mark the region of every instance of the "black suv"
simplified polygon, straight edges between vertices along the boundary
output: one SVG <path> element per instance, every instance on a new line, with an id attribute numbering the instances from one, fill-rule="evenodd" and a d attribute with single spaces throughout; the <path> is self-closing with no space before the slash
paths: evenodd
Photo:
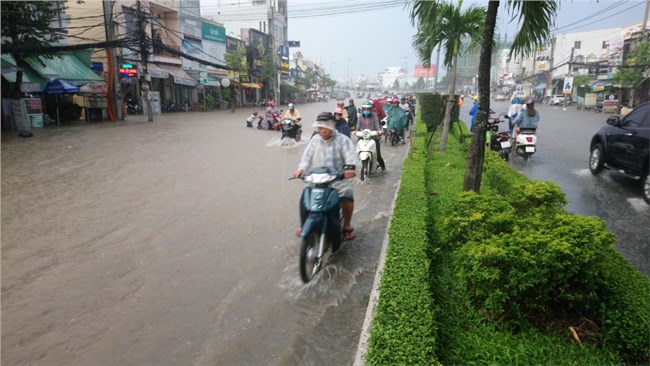
<path id="1" fill-rule="evenodd" d="M 593 136 L 590 146 L 590 153 L 589 167 L 592 174 L 598 174 L 603 168 L 614 169 L 634 179 L 642 181 L 643 195 L 646 202 L 650 203 L 649 154 L 650 126 L 650 101 L 636 108 L 624 117 L 612 116 L 607 119 L 608 126 L 604 126 Z"/>

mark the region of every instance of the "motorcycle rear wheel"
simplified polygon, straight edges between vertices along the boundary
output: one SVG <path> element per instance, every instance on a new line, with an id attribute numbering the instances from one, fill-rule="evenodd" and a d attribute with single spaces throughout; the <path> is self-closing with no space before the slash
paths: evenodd
<path id="1" fill-rule="evenodd" d="M 391 146 L 394 146 L 397 142 L 397 138 L 398 138 L 397 134 L 392 134 L 391 137 Z"/>
<path id="2" fill-rule="evenodd" d="M 301 246 L 300 257 L 300 272 L 301 278 L 304 283 L 308 283 L 310 281 L 320 272 L 322 265 L 322 259 L 324 258 L 318 256 L 319 247 L 319 243 L 321 235 L 326 235 L 315 231 L 308 236 L 303 238 Z"/>

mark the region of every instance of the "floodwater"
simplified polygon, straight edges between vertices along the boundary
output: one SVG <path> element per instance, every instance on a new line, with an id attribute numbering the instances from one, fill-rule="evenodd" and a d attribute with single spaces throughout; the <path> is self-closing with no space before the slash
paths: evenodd
<path id="1" fill-rule="evenodd" d="M 304 286 L 298 276 L 299 239 L 294 234 L 298 224 L 298 199 L 303 183 L 289 179 L 299 160 L 306 143 L 280 144 L 278 132 L 245 128 L 245 120 L 252 108 L 235 112 L 179 113 L 160 116 L 151 124 L 141 116 L 130 117 L 126 122 L 76 123 L 37 131 L 32 139 L 18 139 L 14 133 L 2 135 L 2 365 L 341 365 L 353 363 L 374 275 L 407 147 L 381 146 L 388 169 L 355 186 L 356 201 L 353 222 L 358 234 L 357 239 L 345 243 L 317 282 Z M 310 122 L 320 111 L 333 109 L 334 103 L 298 106 L 305 120 L 303 138 L 311 134 Z"/>

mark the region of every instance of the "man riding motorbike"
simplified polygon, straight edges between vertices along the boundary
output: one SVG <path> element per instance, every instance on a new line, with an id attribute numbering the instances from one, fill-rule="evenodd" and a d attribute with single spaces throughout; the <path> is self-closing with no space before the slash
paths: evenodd
<path id="1" fill-rule="evenodd" d="M 322 112 L 312 126 L 317 129 L 317 134 L 312 138 L 304 151 L 297 170 L 293 174 L 293 178 L 298 178 L 304 172 L 315 167 L 326 167 L 332 172 L 344 171 L 344 180 L 335 183 L 332 187 L 338 191 L 344 220 L 342 231 L 344 240 L 350 240 L 356 238 L 356 233 L 350 222 L 354 211 L 354 196 L 350 179 L 356 175 L 357 158 L 355 148 L 351 140 L 335 130 L 334 116 L 328 112 Z M 301 226 L 306 217 L 306 209 L 301 205 Z M 339 243 L 334 243 L 332 251 L 337 251 Z M 302 225 L 296 233 L 300 236 Z"/>
<path id="2" fill-rule="evenodd" d="M 289 103 L 288 106 L 289 109 L 285 113 L 284 118 L 287 119 L 291 119 L 295 121 L 299 124 L 300 124 L 301 118 L 300 112 L 296 109 L 295 110 L 295 106 L 293 103 Z"/>

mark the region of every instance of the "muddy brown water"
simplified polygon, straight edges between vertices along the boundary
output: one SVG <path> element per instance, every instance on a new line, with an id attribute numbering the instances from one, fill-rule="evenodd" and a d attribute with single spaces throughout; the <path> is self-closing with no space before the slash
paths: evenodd
<path id="1" fill-rule="evenodd" d="M 303 183 L 287 180 L 297 165 L 305 144 L 279 145 L 279 132 L 245 128 L 245 119 L 253 109 L 232 112 L 199 112 L 162 115 L 149 124 L 140 116 L 131 117 L 125 122 L 77 123 L 37 130 L 33 139 L 17 139 L 12 132 L 2 136 L 2 365 L 341 365 L 353 362 L 380 251 L 407 147 L 381 146 L 389 170 L 355 186 L 356 204 L 353 222 L 359 238 L 345 244 L 316 283 L 304 286 L 298 276 L 299 240 L 293 235 L 298 223 L 298 199 Z M 298 107 L 306 120 L 334 106 L 320 103 Z M 309 136 L 312 128 L 306 126 L 304 136 Z"/>

